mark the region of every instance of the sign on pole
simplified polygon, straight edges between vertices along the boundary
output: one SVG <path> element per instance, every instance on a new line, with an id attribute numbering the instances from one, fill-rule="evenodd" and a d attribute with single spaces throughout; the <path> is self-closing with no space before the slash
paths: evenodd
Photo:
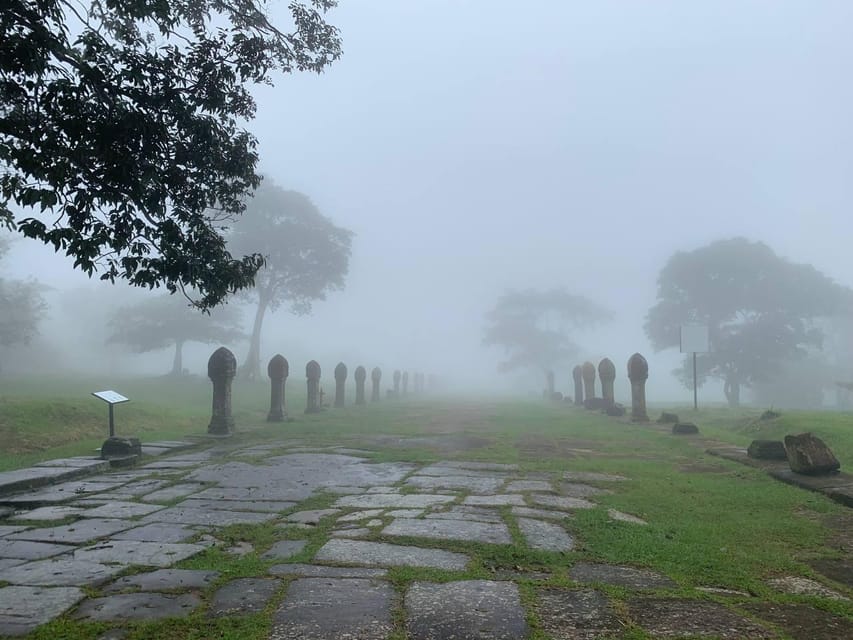
<path id="1" fill-rule="evenodd" d="M 111 438 L 115 435 L 114 418 L 114 405 L 117 404 L 129 401 L 129 398 L 126 397 L 113 390 L 103 390 L 105 391 L 92 392 L 92 395 L 106 402 L 109 406 L 109 434 Z"/>
<path id="2" fill-rule="evenodd" d="M 697 368 L 696 353 L 705 353 L 710 351 L 708 326 L 703 324 L 687 324 L 681 326 L 680 339 L 680 351 L 683 353 L 692 353 L 693 371 L 694 410 L 698 410 Z"/>

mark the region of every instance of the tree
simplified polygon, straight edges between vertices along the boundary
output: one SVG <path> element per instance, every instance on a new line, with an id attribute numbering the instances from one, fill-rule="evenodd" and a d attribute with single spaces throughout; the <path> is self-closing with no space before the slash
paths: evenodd
<path id="1" fill-rule="evenodd" d="M 546 375 L 558 364 L 576 356 L 580 349 L 572 340 L 571 333 L 577 330 L 590 327 L 609 318 L 610 314 L 606 309 L 582 296 L 571 294 L 561 289 L 542 291 L 530 289 L 523 291 L 510 291 L 500 297 L 495 306 L 487 315 L 483 341 L 486 346 L 502 346 L 509 357 L 497 367 L 502 372 L 523 368 L 535 369 Z"/>
<path id="2" fill-rule="evenodd" d="M 0 277 L 0 346 L 10 346 L 16 344 L 28 344 L 38 333 L 38 322 L 45 313 L 47 306 L 39 291 L 39 285 L 35 281 L 29 280 L 24 281 L 7 279 Z M 8 244 L 4 238 L 0 238 L 0 261 L 8 250 Z"/>
<path id="3" fill-rule="evenodd" d="M 712 352 L 696 356 L 700 381 L 709 377 L 723 380 L 725 396 L 731 406 L 739 405 L 741 387 L 767 380 L 785 363 L 806 356 L 810 349 L 820 347 L 823 335 L 816 320 L 840 312 L 851 298 L 851 291 L 840 286 L 810 265 L 793 263 L 776 255 L 766 244 L 735 238 L 716 242 L 689 252 L 678 252 L 671 257 L 659 275 L 657 301 L 646 316 L 645 331 L 656 351 L 679 346 L 680 325 L 688 323 L 708 324 Z M 686 359 L 684 367 L 675 373 L 686 383 L 693 378 Z"/>
<path id="4" fill-rule="evenodd" d="M 337 0 L 289 0 L 293 30 L 285 33 L 266 18 L 266 0 L 104 0 L 5 0 L 0 11 L 0 206 L 0 223 L 73 256 L 74 267 L 112 282 L 118 278 L 148 288 L 164 286 L 171 292 L 193 288 L 203 309 L 216 305 L 235 290 L 249 286 L 262 261 L 258 255 L 234 259 L 227 249 L 220 225 L 243 212 L 244 194 L 258 186 L 256 139 L 240 125 L 254 117 L 256 105 L 248 86 L 272 82 L 273 72 L 322 71 L 341 54 L 339 32 L 323 18 Z M 38 211 L 16 221 L 11 204 Z"/>
<path id="5" fill-rule="evenodd" d="M 265 265 L 256 275 L 254 288 L 245 290 L 242 295 L 256 304 L 256 308 L 249 349 L 242 371 L 247 378 L 252 379 L 260 375 L 260 338 L 266 311 L 274 311 L 287 301 L 293 314 L 310 314 L 313 300 L 324 300 L 327 292 L 343 289 L 351 252 L 352 232 L 336 226 L 318 210 L 308 197 L 298 192 L 285 190 L 266 179 L 247 205 L 246 212 L 234 227 L 228 246 L 238 252 L 257 252 L 265 258 Z"/>
<path id="6" fill-rule="evenodd" d="M 183 347 L 186 342 L 217 343 L 228 342 L 245 337 L 240 328 L 241 316 L 239 309 L 231 305 L 225 305 L 205 313 L 188 304 L 181 296 L 161 295 L 134 305 L 120 308 L 114 313 L 109 323 L 112 332 L 107 341 L 127 345 L 137 352 L 142 353 L 159 350 L 174 345 L 174 357 L 170 375 L 179 376 L 183 374 Z"/>

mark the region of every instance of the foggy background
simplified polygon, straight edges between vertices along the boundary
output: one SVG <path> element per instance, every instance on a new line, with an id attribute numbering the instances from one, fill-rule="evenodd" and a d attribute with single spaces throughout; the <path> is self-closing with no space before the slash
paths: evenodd
<path id="1" fill-rule="evenodd" d="M 608 356 L 617 364 L 617 400 L 628 400 L 625 361 L 636 350 L 649 358 L 649 400 L 690 400 L 692 395 L 669 372 L 681 362 L 676 350 L 653 354 L 641 324 L 655 300 L 657 275 L 671 254 L 737 235 L 764 242 L 783 257 L 813 265 L 842 284 L 853 286 L 850 252 L 853 192 L 853 88 L 850 83 L 852 3 L 839 2 L 565 2 L 558 0 L 344 0 L 328 19 L 341 29 L 345 55 L 322 76 L 294 75 L 257 90 L 258 116 L 249 128 L 260 138 L 261 170 L 283 187 L 307 193 L 327 217 L 356 233 L 346 290 L 315 304 L 312 316 L 296 318 L 283 308 L 265 319 L 261 361 L 280 351 L 290 360 L 293 379 L 302 379 L 306 360 L 317 358 L 329 380 L 335 364 L 382 366 L 388 379 L 394 367 L 440 374 L 469 390 L 542 390 L 544 381 L 532 375 L 496 373 L 502 351 L 481 346 L 484 315 L 506 289 L 563 287 L 612 309 L 615 321 L 574 338 L 585 349 L 578 361 Z M 104 345 L 97 329 L 115 307 L 147 294 L 98 282 L 71 270 L 71 261 L 23 238 L 14 244 L 4 268 L 10 277 L 32 276 L 52 288 L 39 349 L 62 346 L 61 365 L 123 373 L 166 373 L 171 362 L 171 351 L 138 356 Z M 188 344 L 183 366 L 203 375 L 212 346 Z M 701 400 L 722 401 L 721 384 L 713 381 L 699 390 Z M 557 372 L 557 389 L 571 393 L 569 363 Z M 229 345 L 242 362 L 248 345 Z M 286 18 L 283 1 L 271 17 Z"/>

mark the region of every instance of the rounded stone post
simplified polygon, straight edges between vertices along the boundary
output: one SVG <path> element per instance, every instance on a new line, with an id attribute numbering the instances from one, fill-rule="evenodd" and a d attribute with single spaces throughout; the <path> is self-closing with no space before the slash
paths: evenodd
<path id="1" fill-rule="evenodd" d="M 407 370 L 402 373 L 402 396 L 406 396 L 408 392 L 408 388 L 409 374 Z"/>
<path id="2" fill-rule="evenodd" d="M 401 372 L 398 370 L 393 371 L 393 393 L 395 397 L 399 397 L 400 393 Z"/>
<path id="3" fill-rule="evenodd" d="M 365 405 L 365 389 L 366 369 L 362 366 L 358 366 L 355 371 L 354 376 L 356 384 L 356 396 L 355 405 Z"/>
<path id="4" fill-rule="evenodd" d="M 233 434 L 235 426 L 234 419 L 232 413 L 232 399 L 231 386 L 236 373 L 237 364 L 234 354 L 225 347 L 220 347 L 210 357 L 208 363 L 208 375 L 213 384 L 212 415 L 208 428 L 208 433 L 212 435 L 225 436 Z"/>
<path id="5" fill-rule="evenodd" d="M 286 420 L 284 384 L 289 373 L 289 365 L 286 359 L 282 355 L 277 354 L 268 362 L 268 373 L 271 383 L 270 409 L 267 418 L 267 422 L 281 422 Z"/>
<path id="6" fill-rule="evenodd" d="M 319 383 L 321 375 L 321 370 L 320 366 L 316 361 L 312 360 L 306 366 L 307 390 L 307 404 L 305 412 L 307 414 L 321 412 Z"/>
<path id="7" fill-rule="evenodd" d="M 341 361 L 336 367 L 334 371 L 335 381 L 336 382 L 334 406 L 337 408 L 342 408 L 345 404 L 345 384 L 348 371 L 346 365 Z"/>
<path id="8" fill-rule="evenodd" d="M 546 372 L 547 388 L 547 399 L 549 400 L 553 399 L 554 395 L 555 387 L 555 376 L 553 370 L 549 370 Z"/>
<path id="9" fill-rule="evenodd" d="M 602 391 L 602 395 L 604 402 L 605 409 L 612 407 L 615 401 L 614 396 L 614 385 L 616 373 L 614 362 L 607 358 L 603 358 L 598 365 L 598 372 L 601 383 Z"/>
<path id="10" fill-rule="evenodd" d="M 574 384 L 574 405 L 583 405 L 583 388 L 582 369 L 580 365 L 574 367 L 572 372 Z"/>
<path id="11" fill-rule="evenodd" d="M 591 362 L 587 361 L 581 366 L 584 390 L 584 402 L 588 401 L 595 397 L 595 382 L 596 374 L 595 367 Z"/>
<path id="12" fill-rule="evenodd" d="M 382 374 L 380 367 L 375 367 L 371 373 L 372 388 L 371 397 L 371 402 L 376 402 L 380 401 L 380 385 Z"/>
<path id="13" fill-rule="evenodd" d="M 632 412 L 631 417 L 633 422 L 646 422 L 649 420 L 646 409 L 645 384 L 648 377 L 648 365 L 646 360 L 640 353 L 636 353 L 628 360 L 628 376 L 631 383 L 632 397 Z"/>

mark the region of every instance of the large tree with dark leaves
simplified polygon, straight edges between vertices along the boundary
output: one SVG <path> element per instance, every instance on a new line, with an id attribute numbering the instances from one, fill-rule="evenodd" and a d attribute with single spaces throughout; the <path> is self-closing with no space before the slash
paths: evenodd
<path id="1" fill-rule="evenodd" d="M 351 252 L 352 232 L 337 226 L 319 211 L 315 204 L 302 193 L 285 190 L 266 178 L 247 205 L 246 212 L 234 226 L 228 245 L 237 252 L 257 252 L 265 258 L 265 264 L 257 273 L 254 287 L 245 289 L 240 295 L 256 304 L 255 313 L 248 354 L 242 368 L 242 374 L 251 380 L 260 375 L 260 342 L 263 323 L 266 313 L 287 304 L 292 313 L 300 315 L 310 313 L 314 301 L 323 300 L 328 292 L 343 289 Z"/>
<path id="2" fill-rule="evenodd" d="M 671 257 L 659 275 L 657 302 L 647 315 L 645 330 L 654 348 L 658 350 L 679 346 L 681 324 L 697 323 L 708 324 L 711 352 L 697 356 L 697 371 L 700 383 L 709 377 L 723 381 L 725 395 L 730 405 L 738 406 L 742 387 L 769 380 L 786 363 L 806 356 L 810 350 L 820 346 L 823 336 L 817 320 L 841 312 L 851 299 L 851 291 L 834 282 L 811 265 L 794 263 L 776 255 L 766 244 L 735 238 L 716 242 L 689 252 L 678 252 Z M 684 367 L 675 374 L 689 387 L 692 383 L 692 366 L 685 361 Z"/>
<path id="3" fill-rule="evenodd" d="M 508 359 L 499 364 L 499 371 L 505 372 L 517 369 L 533 369 L 547 375 L 555 366 L 576 356 L 581 351 L 573 339 L 573 334 L 580 330 L 589 328 L 610 318 L 610 312 L 596 303 L 583 296 L 571 294 L 561 289 L 541 291 L 529 289 L 522 291 L 510 291 L 500 297 L 495 306 L 487 315 L 483 341 L 484 345 L 503 347 Z"/>
<path id="4" fill-rule="evenodd" d="M 256 140 L 241 124 L 254 117 L 255 105 L 248 86 L 271 81 L 275 72 L 321 71 L 341 54 L 338 31 L 323 18 L 337 0 L 290 0 L 291 24 L 275 26 L 266 18 L 267 0 L 28 0 L 4 0 L 0 16 L 0 222 L 73 257 L 75 267 L 114 282 L 118 277 L 140 287 L 164 286 L 171 292 L 193 287 L 203 308 L 215 305 L 231 292 L 249 285 L 262 261 L 260 256 L 231 257 L 218 225 L 243 211 L 245 193 L 258 186 Z M 16 218 L 12 206 L 22 207 L 27 213 Z"/>

